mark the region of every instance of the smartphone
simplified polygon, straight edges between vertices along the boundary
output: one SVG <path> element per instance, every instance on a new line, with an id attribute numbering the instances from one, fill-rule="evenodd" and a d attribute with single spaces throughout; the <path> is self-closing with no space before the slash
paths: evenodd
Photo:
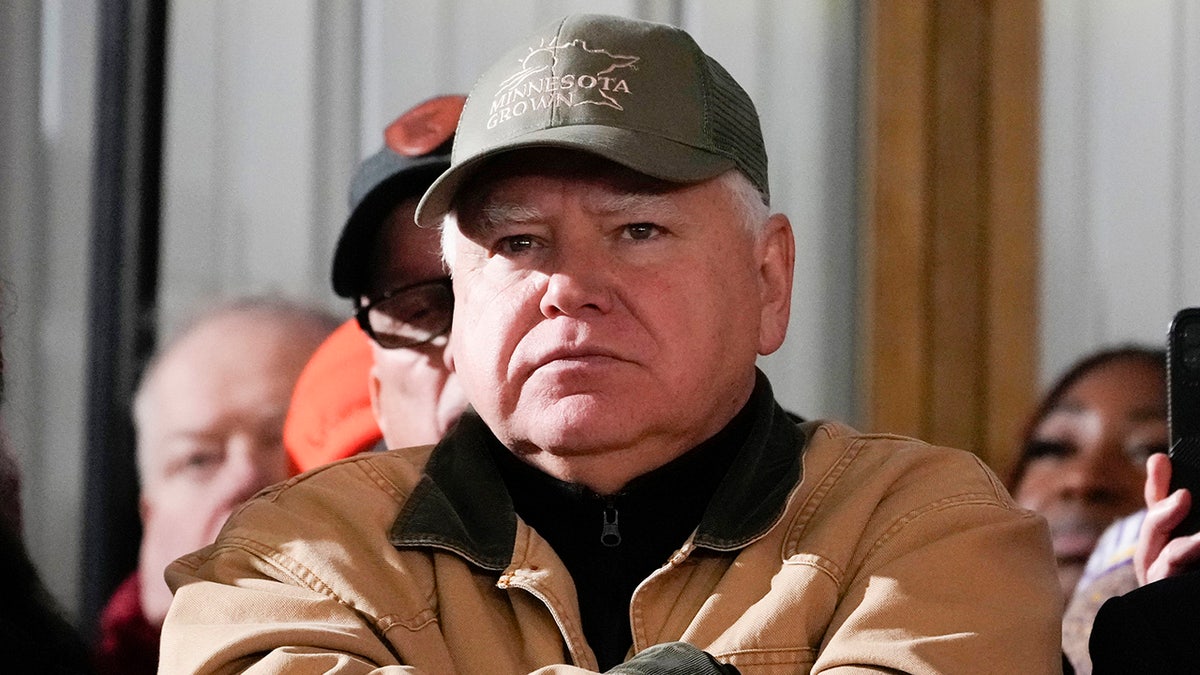
<path id="1" fill-rule="evenodd" d="M 1191 307 L 1179 310 L 1170 324 L 1167 339 L 1167 377 L 1169 444 L 1168 454 L 1171 459 L 1171 491 L 1187 487 L 1192 497 L 1192 507 L 1185 519 L 1174 531 L 1173 536 L 1182 536 L 1200 531 L 1200 307 Z"/>

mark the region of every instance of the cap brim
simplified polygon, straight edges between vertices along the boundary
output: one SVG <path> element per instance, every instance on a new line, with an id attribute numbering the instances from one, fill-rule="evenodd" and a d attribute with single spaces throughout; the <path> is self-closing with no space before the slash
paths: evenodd
<path id="1" fill-rule="evenodd" d="M 533 131 L 455 164 L 434 181 L 421 200 L 416 213 L 417 223 L 423 227 L 437 226 L 445 214 L 449 212 L 461 186 L 489 160 L 522 149 L 549 147 L 580 151 L 599 156 L 643 174 L 669 182 L 694 183 L 713 178 L 736 166 L 733 158 L 648 133 L 602 125 L 573 125 Z"/>
<path id="2" fill-rule="evenodd" d="M 366 286 L 367 254 L 388 214 L 401 200 L 421 195 L 426 187 L 448 166 L 448 159 L 444 154 L 408 159 L 404 166 L 372 187 L 350 213 L 340 235 L 334 252 L 332 270 L 332 284 L 334 292 L 340 297 L 357 298 Z"/>

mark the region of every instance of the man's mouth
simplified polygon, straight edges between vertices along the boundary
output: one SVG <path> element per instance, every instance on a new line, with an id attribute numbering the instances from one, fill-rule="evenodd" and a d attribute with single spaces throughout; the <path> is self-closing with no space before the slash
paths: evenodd
<path id="1" fill-rule="evenodd" d="M 590 347 L 581 346 L 553 350 L 536 359 L 534 369 L 540 369 L 546 367 L 552 367 L 560 365 L 567 366 L 574 364 L 581 365 L 599 365 L 607 362 L 624 360 L 615 351 L 598 347 Z"/>

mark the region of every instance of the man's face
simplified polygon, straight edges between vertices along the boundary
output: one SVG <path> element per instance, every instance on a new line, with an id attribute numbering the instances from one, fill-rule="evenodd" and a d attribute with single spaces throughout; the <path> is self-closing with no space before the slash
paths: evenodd
<path id="1" fill-rule="evenodd" d="M 233 314 L 210 323 L 182 340 L 164 357 L 138 402 L 138 441 L 142 470 L 141 502 L 144 531 L 141 555 L 144 611 L 152 621 L 163 619 L 171 596 L 162 579 L 162 571 L 172 559 L 211 543 L 233 509 L 264 487 L 289 477 L 288 459 L 282 443 L 282 427 L 294 383 L 322 336 L 309 326 L 307 337 L 290 322 Z"/>
<path id="2" fill-rule="evenodd" d="M 763 224 L 764 234 L 756 238 L 739 215 L 727 183 L 718 179 L 690 186 L 669 185 L 588 156 L 558 151 L 526 151 L 492 166 L 461 191 L 452 261 L 456 299 L 453 362 L 473 405 L 503 443 L 534 464 L 563 479 L 579 481 L 602 492 L 617 490 L 630 478 L 662 465 L 717 432 L 745 403 L 754 385 L 756 355 L 777 349 L 786 327 L 792 270 L 792 239 L 787 220 L 777 215 Z"/>
<path id="3" fill-rule="evenodd" d="M 385 349 L 372 340 L 374 364 L 369 381 L 373 408 L 388 447 L 397 448 L 437 442 L 467 407 L 465 397 L 443 358 L 447 338 L 441 337 L 430 343 L 412 348 Z M 436 230 L 417 227 L 413 219 L 417 198 L 402 201 L 393 212 L 379 234 L 370 263 L 372 271 L 365 298 L 379 297 L 397 288 L 446 276 L 441 259 L 439 235 Z"/>

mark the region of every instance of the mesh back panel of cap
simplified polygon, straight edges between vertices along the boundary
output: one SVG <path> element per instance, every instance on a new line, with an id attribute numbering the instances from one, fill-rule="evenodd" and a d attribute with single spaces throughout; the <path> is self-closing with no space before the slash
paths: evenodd
<path id="1" fill-rule="evenodd" d="M 711 112 L 714 118 L 713 122 L 714 140 L 718 147 L 735 159 L 738 167 L 762 193 L 765 201 L 769 201 L 769 193 L 767 159 L 762 139 L 757 113 L 749 97 L 729 73 L 715 60 L 705 55 L 713 80 L 710 85 Z"/>

